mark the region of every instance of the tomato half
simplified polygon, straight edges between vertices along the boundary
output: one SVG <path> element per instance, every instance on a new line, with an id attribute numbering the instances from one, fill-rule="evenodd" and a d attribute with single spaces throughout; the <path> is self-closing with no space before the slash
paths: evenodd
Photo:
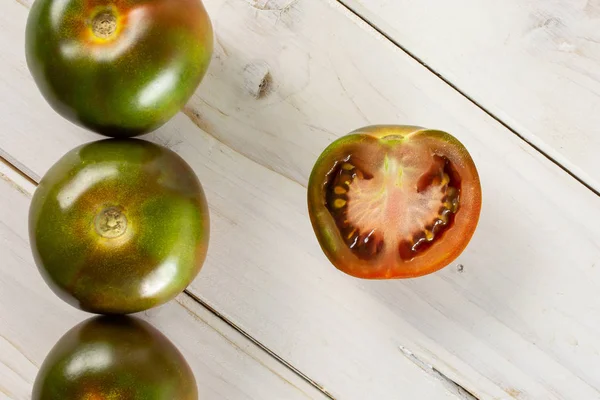
<path id="1" fill-rule="evenodd" d="M 52 107 L 64 117 L 95 132 L 114 137 L 128 137 L 152 131 L 162 125 L 177 113 L 197 88 L 209 65 L 213 48 L 213 33 L 209 18 L 200 0 L 35 0 L 29 15 L 26 32 L 26 52 L 28 66 L 41 92 Z"/>
<path id="2" fill-rule="evenodd" d="M 471 157 L 463 145 L 450 134 L 440 131 L 408 126 L 370 126 L 358 130 L 333 142 L 318 159 L 310 177 L 308 189 L 308 206 L 312 225 L 323 251 L 337 268 L 355 277 L 377 279 L 416 277 L 434 272 L 448 264 L 464 250 L 475 231 L 481 208 L 481 189 L 478 173 Z"/>
<path id="3" fill-rule="evenodd" d="M 187 163 L 171 150 L 145 141 L 130 139 L 110 139 L 80 146 L 63 156 L 44 176 L 34 194 L 30 208 L 29 221 L 30 240 L 35 260 L 42 275 L 51 288 L 65 301 L 86 311 L 98 313 L 130 313 L 144 310 L 168 301 L 185 289 L 198 273 L 206 257 L 209 235 L 209 217 L 206 199 L 199 180 Z"/>
<path id="4" fill-rule="evenodd" d="M 147 323 L 139 319 L 127 317 L 110 317 L 102 316 L 87 320 L 71 329 L 57 342 L 44 361 L 34 383 L 32 400 L 135 399 L 158 400 L 194 400 L 198 398 L 196 382 L 193 373 L 181 353 L 164 335 Z"/>

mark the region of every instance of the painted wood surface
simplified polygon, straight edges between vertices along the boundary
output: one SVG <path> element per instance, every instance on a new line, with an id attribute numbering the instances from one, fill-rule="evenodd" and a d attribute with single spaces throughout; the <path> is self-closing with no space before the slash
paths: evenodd
<path id="1" fill-rule="evenodd" d="M 430 67 L 483 107 L 595 189 L 600 192 L 600 159 L 597 155 L 600 150 L 600 0 L 572 0 L 558 1 L 536 0 L 418 0 L 340 0 Z"/>
<path id="2" fill-rule="evenodd" d="M 0 306 L 0 399 L 25 400 L 31 398 L 31 389 L 38 370 L 46 355 L 62 335 L 78 323 L 92 316 L 74 309 L 57 298 L 42 280 L 33 261 L 28 241 L 27 218 L 29 203 L 34 186 L 14 173 L 0 162 Z M 151 323 L 165 334 L 183 353 L 194 372 L 198 386 L 200 398 L 218 400 L 225 399 L 254 400 L 277 399 L 327 399 L 323 394 L 270 356 L 250 341 L 183 293 L 174 302 L 138 315 Z"/>
<path id="3" fill-rule="evenodd" d="M 452 380 L 480 398 L 600 399 L 600 379 L 594 368 L 600 360 L 597 337 L 600 332 L 600 301 L 596 295 L 600 285 L 600 225 L 600 199 L 334 1 L 257 2 L 209 0 L 207 4 L 217 32 L 217 51 L 208 76 L 184 112 L 148 139 L 171 146 L 191 164 L 205 186 L 212 213 L 212 240 L 206 266 L 189 290 L 280 356 L 312 378 L 339 399 L 443 398 L 440 391 L 466 396 Z M 322 149 L 335 138 L 364 124 L 393 122 L 419 124 L 451 131 L 469 148 L 479 168 L 485 193 L 481 223 L 470 246 L 456 263 L 438 273 L 418 280 L 378 282 L 354 280 L 331 267 L 318 247 L 308 220 L 305 202 L 305 186 L 312 164 Z M 0 93 L 0 105 L 7 115 L 0 137 L 1 153 L 36 180 L 65 152 L 80 143 L 100 138 L 67 123 L 48 109 L 25 68 L 21 36 L 27 9 L 13 2 L 6 4 L 0 23 L 5 33 L 0 39 L 7 61 L 0 66 Z"/>

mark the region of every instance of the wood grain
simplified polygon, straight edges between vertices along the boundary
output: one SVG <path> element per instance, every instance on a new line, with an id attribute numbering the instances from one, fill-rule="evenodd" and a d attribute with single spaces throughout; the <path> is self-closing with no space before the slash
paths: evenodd
<path id="1" fill-rule="evenodd" d="M 600 0 L 567 1 L 523 0 L 460 0 L 456 1 L 434 0 L 413 1 L 409 0 L 340 0 L 429 66 L 490 112 L 596 190 L 600 192 L 600 160 L 597 156 L 600 146 Z"/>
<path id="2" fill-rule="evenodd" d="M 27 228 L 27 213 L 33 185 L 19 177 L 0 161 L 0 252 L 2 259 L 0 266 L 0 399 L 30 399 L 32 386 L 38 370 L 46 355 L 60 337 L 77 323 L 92 316 L 76 310 L 58 299 L 44 283 L 34 264 L 28 243 Z M 324 395 L 274 359 L 186 295 L 180 295 L 174 302 L 138 315 L 151 323 L 165 334 L 183 353 L 194 372 L 202 399 L 216 399 L 262 400 L 271 398 L 286 399 L 327 399 Z"/>
<path id="3" fill-rule="evenodd" d="M 600 254 L 600 199 L 334 1 L 300 0 L 286 4 L 232 0 L 206 1 L 217 31 L 217 50 L 208 76 L 184 112 L 148 139 L 171 146 L 191 164 L 205 186 L 211 208 L 213 227 L 207 264 L 189 290 L 340 399 L 444 398 L 440 390 L 453 380 L 480 398 L 521 398 L 525 399 L 600 398 L 600 378 L 593 368 L 600 360 L 597 338 L 600 333 L 600 273 L 596 265 Z M 470 149 L 482 177 L 484 203 L 480 225 L 470 246 L 456 263 L 433 275 L 414 281 L 363 282 L 343 275 L 328 264 L 315 239 L 306 213 L 305 186 L 312 164 L 322 149 L 335 138 L 364 124 L 396 122 L 419 124 L 451 131 Z M 0 91 L 0 105 L 7 115 L 0 137 L 0 150 L 36 180 L 65 152 L 79 143 L 99 138 L 73 126 L 54 114 L 40 97 L 25 68 L 20 35 L 27 10 L 7 4 L 0 19 L 5 34 L 0 39 L 7 61 L 0 65 Z"/>

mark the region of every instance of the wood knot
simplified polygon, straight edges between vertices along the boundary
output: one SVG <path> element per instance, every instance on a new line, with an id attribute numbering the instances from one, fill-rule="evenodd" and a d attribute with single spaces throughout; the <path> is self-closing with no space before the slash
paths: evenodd
<path id="1" fill-rule="evenodd" d="M 271 91 L 272 83 L 272 78 L 270 73 L 268 64 L 264 62 L 257 62 L 255 63 L 250 63 L 244 67 L 244 85 L 247 92 L 257 99 L 263 98 Z"/>

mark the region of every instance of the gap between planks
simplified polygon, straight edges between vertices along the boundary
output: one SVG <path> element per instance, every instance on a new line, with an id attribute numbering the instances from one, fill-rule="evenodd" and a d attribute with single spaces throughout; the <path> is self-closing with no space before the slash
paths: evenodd
<path id="1" fill-rule="evenodd" d="M 422 59 L 376 25 L 363 16 L 349 5 L 343 0 L 335 0 L 342 6 L 357 18 L 369 26 L 384 38 L 390 42 L 403 52 L 445 83 L 470 102 L 511 132 L 542 155 L 596 195 L 600 197 L 600 191 L 574 173 L 539 147 L 533 143 L 511 126 L 466 93 Z"/>

